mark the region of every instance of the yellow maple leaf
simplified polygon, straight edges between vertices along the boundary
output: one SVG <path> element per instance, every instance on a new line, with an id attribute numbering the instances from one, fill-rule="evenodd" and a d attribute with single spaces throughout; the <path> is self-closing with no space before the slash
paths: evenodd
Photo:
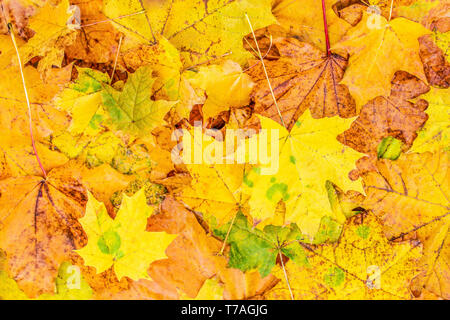
<path id="1" fill-rule="evenodd" d="M 324 26 L 324 22 L 322 18 L 322 7 L 320 2 L 316 0 L 304 0 L 300 1 L 290 0 L 276 0 L 274 3 L 273 13 L 281 25 L 286 29 L 303 38 L 308 42 L 312 43 L 321 49 L 325 52 L 326 48 Z M 332 7 L 336 2 L 335 0 L 325 0 L 325 7 L 330 43 L 333 44 L 340 40 L 351 26 L 351 25 L 344 20 L 339 18 L 334 11 Z"/>
<path id="2" fill-rule="evenodd" d="M 403 155 L 396 161 L 381 159 L 377 161 L 376 166 L 377 171 L 369 171 L 363 175 L 363 182 L 367 195 L 363 206 L 369 209 L 384 219 L 388 238 L 395 238 L 441 218 L 449 213 L 449 172 L 448 168 L 449 158 L 448 152 L 443 152 L 432 154 L 428 152 L 420 154 L 411 154 Z"/>
<path id="3" fill-rule="evenodd" d="M 203 164 L 193 164 L 187 165 L 189 172 L 193 179 L 191 185 L 184 187 L 181 194 L 178 198 L 194 210 L 201 212 L 205 215 L 205 219 L 211 223 L 218 223 L 219 225 L 233 218 L 238 211 L 242 211 L 247 212 L 246 207 L 247 196 L 241 192 L 245 168 L 245 164 L 236 164 L 232 165 L 222 164 L 207 165 Z"/>
<path id="4" fill-rule="evenodd" d="M 183 132 L 182 152 L 180 152 L 180 158 L 175 160 L 184 163 L 192 179 L 190 185 L 183 185 L 182 189 L 177 191 L 176 198 L 193 210 L 203 213 L 205 220 L 212 224 L 222 224 L 228 221 L 234 217 L 239 210 L 247 214 L 247 204 L 248 196 L 242 192 L 242 185 L 244 181 L 245 172 L 251 167 L 244 159 L 239 163 L 235 161 L 228 162 L 227 156 L 235 156 L 234 152 L 237 150 L 238 146 L 245 146 L 246 140 L 233 146 L 233 150 L 227 149 L 227 142 L 229 137 L 225 137 L 225 140 L 216 139 L 209 135 L 202 132 L 202 127 L 196 126 L 191 131 L 185 130 Z M 207 132 L 213 134 L 212 129 Z M 175 159 L 172 154 L 172 162 Z M 220 134 L 216 130 L 215 134 Z"/>
<path id="5" fill-rule="evenodd" d="M 343 50 L 350 55 L 349 63 L 341 83 L 346 84 L 355 100 L 359 109 L 370 100 L 378 96 L 389 96 L 391 89 L 391 81 L 396 71 L 403 70 L 426 82 L 422 64 L 419 54 L 419 45 L 418 38 L 431 32 L 421 25 L 403 18 L 398 18 L 388 21 L 383 17 L 374 13 L 369 15 L 364 13 L 362 20 L 344 36 L 342 40 L 333 46 L 332 50 L 339 52 Z"/>
<path id="6" fill-rule="evenodd" d="M 215 278 L 211 278 L 213 279 L 207 279 L 203 284 L 194 300 L 223 300 L 224 286 Z M 181 295 L 181 299 L 186 300 L 192 300 L 189 296 L 181 292 L 180 297 Z"/>
<path id="7" fill-rule="evenodd" d="M 449 267 L 450 253 L 448 249 L 449 233 L 449 189 L 449 152 L 441 151 L 433 154 L 429 152 L 402 155 L 397 161 L 379 160 L 376 164 L 376 171 L 371 171 L 363 174 L 363 181 L 368 194 L 363 206 L 373 211 L 384 223 L 384 231 L 389 239 L 398 239 L 405 236 L 413 236 L 419 239 L 424 245 L 424 255 L 419 264 L 421 272 L 412 284 L 412 290 L 415 296 L 419 296 L 426 289 L 436 295 L 445 299 L 449 299 L 450 295 L 449 281 L 450 273 Z"/>
<path id="8" fill-rule="evenodd" d="M 271 0 L 222 0 L 211 2 L 200 0 L 186 1 L 182 0 L 142 1 L 135 0 L 129 1 L 119 1 L 105 0 L 104 5 L 104 14 L 113 20 L 118 28 L 126 34 L 133 37 L 140 43 L 156 42 L 156 35 L 161 34 L 179 49 L 184 60 L 184 64 L 188 66 L 218 58 L 226 54 L 232 59 L 240 63 L 244 63 L 252 55 L 243 48 L 242 38 L 251 32 L 246 16 L 247 13 L 255 30 L 277 22 L 271 12 Z"/>
<path id="9" fill-rule="evenodd" d="M 307 247 L 307 251 L 309 266 L 300 266 L 290 261 L 285 264 L 287 277 L 289 281 L 294 299 L 411 299 L 412 296 L 408 288 L 410 281 L 418 272 L 417 263 L 421 256 L 422 248 L 419 244 L 412 242 L 391 243 L 384 237 L 382 226 L 373 214 L 361 216 L 355 216 L 346 224 L 339 243 L 314 247 Z M 283 270 L 280 266 L 274 274 L 281 279 L 280 283 L 265 294 L 265 299 L 287 299 L 291 297 L 286 282 Z"/>
<path id="10" fill-rule="evenodd" d="M 418 133 L 417 137 L 408 153 L 416 152 L 420 153 L 428 151 L 433 152 L 441 150 L 450 151 L 450 110 L 448 106 L 450 105 L 450 89 L 437 89 L 432 87 L 429 92 L 418 98 L 428 100 L 429 106 L 426 111 L 429 117 L 424 126 Z"/>
<path id="11" fill-rule="evenodd" d="M 348 174 L 355 166 L 356 160 L 360 158 L 362 154 L 341 144 L 336 140 L 336 136 L 350 126 L 354 118 L 346 119 L 337 117 L 318 119 L 313 119 L 308 109 L 298 120 L 290 132 L 276 122 L 268 118 L 260 117 L 263 129 L 270 129 L 279 131 L 279 167 L 278 172 L 269 174 L 261 174 L 262 166 L 255 167 L 246 177 L 246 192 L 251 195 L 249 202 L 252 217 L 258 219 L 268 219 L 273 217 L 280 200 L 284 201 L 286 205 L 285 221 L 297 223 L 302 232 L 312 238 L 316 233 L 322 217 L 328 215 L 341 222 L 345 221 L 345 216 L 336 216 L 331 209 L 326 184 L 330 180 L 343 189 L 363 192 L 361 181 L 352 181 L 348 178 Z M 273 141 L 269 141 L 270 148 L 272 148 Z"/>
<path id="12" fill-rule="evenodd" d="M 76 81 L 70 84 L 59 94 L 55 98 L 56 107 L 63 110 L 69 111 L 72 117 L 71 123 L 68 129 L 70 133 L 75 135 L 84 132 L 88 127 L 93 118 L 98 112 L 102 102 L 101 90 L 103 89 L 102 84 L 106 84 L 109 83 L 109 75 L 87 68 L 77 68 L 78 73 L 78 77 Z"/>
<path id="13" fill-rule="evenodd" d="M 230 60 L 226 60 L 222 65 L 215 65 L 204 67 L 200 67 L 197 73 L 189 79 L 193 86 L 200 88 L 205 92 L 207 98 L 202 108 L 203 115 L 205 120 L 217 116 L 220 112 L 229 110 L 232 107 L 239 107 L 247 105 L 250 101 L 250 94 L 253 88 L 254 84 L 250 76 L 242 72 L 240 65 Z"/>
<path id="14" fill-rule="evenodd" d="M 38 56 L 43 58 L 39 61 L 38 70 L 44 71 L 50 68 L 54 65 L 60 67 L 64 56 L 64 47 L 72 42 L 75 38 L 75 26 L 69 24 L 69 20 L 73 16 L 74 10 L 70 8 L 68 0 L 63 0 L 55 7 L 49 2 L 34 16 L 30 19 L 29 28 L 35 31 L 35 35 L 25 44 L 19 50 L 21 56 L 24 64 L 34 57 Z"/>
<path id="15" fill-rule="evenodd" d="M 98 201 L 90 194 L 88 200 L 85 216 L 79 220 L 88 237 L 88 244 L 76 252 L 83 258 L 86 265 L 95 267 L 98 274 L 113 267 L 119 281 L 124 275 L 134 280 L 148 278 L 147 269 L 153 261 L 166 258 L 165 251 L 167 247 L 178 235 L 168 235 L 164 232 L 146 232 L 147 219 L 152 213 L 151 208 L 147 205 L 144 190 L 142 189 L 131 197 L 124 195 L 122 204 L 114 220 L 109 217 L 104 204 Z"/>

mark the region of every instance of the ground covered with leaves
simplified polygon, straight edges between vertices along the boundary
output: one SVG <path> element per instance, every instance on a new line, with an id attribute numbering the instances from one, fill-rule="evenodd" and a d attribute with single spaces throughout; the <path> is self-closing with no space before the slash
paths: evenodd
<path id="1" fill-rule="evenodd" d="M 450 65 L 450 2 L 446 0 L 20 0 L 0 0 L 0 299 L 450 299 L 450 193 L 449 189 Z M 235 148 L 255 146 L 269 136 L 265 147 L 278 164 L 276 170 L 250 152 L 239 161 L 225 161 L 238 150 L 227 149 L 222 161 L 208 161 L 208 157 L 187 161 L 187 133 L 194 133 L 194 151 L 215 156 L 231 129 L 252 131 Z M 174 152 L 183 155 L 183 161 L 174 161 Z"/>

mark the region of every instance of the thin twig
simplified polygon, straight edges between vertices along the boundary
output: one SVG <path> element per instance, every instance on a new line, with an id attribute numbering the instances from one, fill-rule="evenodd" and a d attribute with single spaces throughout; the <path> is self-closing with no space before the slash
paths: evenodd
<path id="1" fill-rule="evenodd" d="M 395 1 L 391 0 L 390 11 L 388 22 L 390 22 L 392 17 L 393 7 L 393 2 Z"/>
<path id="2" fill-rule="evenodd" d="M 219 255 L 223 255 L 224 250 L 230 233 L 236 218 L 237 214 L 235 214 L 230 224 L 230 227 L 228 229 L 225 239 L 224 239 L 222 247 L 219 253 Z"/>
<path id="3" fill-rule="evenodd" d="M 283 260 L 282 253 L 281 255 L 281 250 L 278 251 L 282 266 L 282 267 L 284 274 L 287 285 L 290 293 L 291 299 L 291 300 L 295 300 L 294 297 L 290 284 L 288 277 Z"/>
<path id="4" fill-rule="evenodd" d="M 133 16 L 136 15 L 145 13 L 145 10 L 142 11 L 133 13 L 116 17 L 117 18 L 109 18 L 104 20 L 100 20 L 95 22 L 81 25 L 81 27 L 86 27 L 102 23 L 113 21 L 117 19 L 120 19 Z"/>
<path id="5" fill-rule="evenodd" d="M 249 18 L 247 14 L 245 14 L 247 20 L 251 30 L 257 49 L 259 57 L 262 63 L 263 68 L 269 87 L 274 103 L 281 121 L 283 126 L 286 128 L 286 126 L 282 117 L 281 111 L 280 110 L 273 90 L 272 87 L 264 61 L 255 33 L 253 27 Z"/>
<path id="6" fill-rule="evenodd" d="M 113 77 L 115 73 L 116 68 L 119 55 L 122 41 L 123 37 L 123 34 L 120 38 L 117 51 L 116 55 L 113 69 L 110 80 L 110 85 L 113 79 Z"/>
<path id="7" fill-rule="evenodd" d="M 271 34 L 270 37 L 270 42 L 269 47 L 264 56 L 263 55 L 263 59 L 266 58 L 272 48 L 273 44 L 273 38 Z M 244 73 L 258 65 L 261 61 L 257 63 L 256 63 L 251 66 L 247 68 L 243 71 Z M 256 51 L 251 45 L 246 38 L 244 38 L 245 40 L 254 52 L 257 53 Z"/>
<path id="8" fill-rule="evenodd" d="M 33 150 L 38 163 L 43 175 L 46 180 L 47 174 L 39 157 L 35 143 L 35 140 L 33 132 L 32 114 L 31 110 L 31 106 L 28 95 L 25 79 L 22 66 L 22 62 L 20 56 L 12 28 L 12 24 L 8 22 L 8 31 L 10 35 L 15 49 L 19 64 L 19 68 L 21 75 L 22 82 L 28 109 L 29 128 L 32 145 Z"/>

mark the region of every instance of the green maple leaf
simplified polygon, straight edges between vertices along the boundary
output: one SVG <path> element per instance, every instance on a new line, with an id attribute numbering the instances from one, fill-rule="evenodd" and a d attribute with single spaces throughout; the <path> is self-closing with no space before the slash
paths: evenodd
<path id="1" fill-rule="evenodd" d="M 173 105 L 178 102 L 159 100 L 157 101 L 151 100 L 152 88 L 155 80 L 152 76 L 152 71 L 149 67 L 145 66 L 140 68 L 134 73 L 130 75 L 121 92 L 107 85 L 104 91 L 102 91 L 103 103 L 109 114 L 114 125 L 119 129 L 135 135 L 142 136 L 149 133 L 162 122 L 165 115 Z"/>
<path id="2" fill-rule="evenodd" d="M 227 240 L 231 247 L 229 258 L 229 267 L 237 268 L 243 271 L 258 269 L 262 277 L 267 276 L 272 270 L 276 263 L 277 256 L 281 253 L 295 262 L 300 265 L 308 265 L 308 261 L 305 253 L 300 243 L 303 237 L 296 224 L 292 224 L 286 227 L 270 225 L 266 226 L 261 230 L 250 226 L 246 217 L 239 211 L 235 218 Z M 224 240 L 231 225 L 229 223 L 214 231 L 215 235 Z"/>

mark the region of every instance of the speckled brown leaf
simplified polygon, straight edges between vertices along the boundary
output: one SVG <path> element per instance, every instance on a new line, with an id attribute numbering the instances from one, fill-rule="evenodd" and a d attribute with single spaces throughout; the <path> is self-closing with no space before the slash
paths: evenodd
<path id="1" fill-rule="evenodd" d="M 343 76 L 347 63 L 345 59 L 337 55 L 328 56 L 308 43 L 301 42 L 293 38 L 281 38 L 273 41 L 280 53 L 281 57 L 275 60 L 266 60 L 265 63 L 273 90 L 280 110 L 276 109 L 261 63 L 248 71 L 257 84 L 252 94 L 255 104 L 255 111 L 282 124 L 279 113 L 281 113 L 285 126 L 290 129 L 299 117 L 306 109 L 310 108 L 312 116 L 316 118 L 339 116 L 348 118 L 356 115 L 356 106 L 346 87 L 339 84 Z M 251 65 L 258 61 L 252 61 Z"/>
<path id="2" fill-rule="evenodd" d="M 411 288 L 415 296 L 420 296 L 424 288 L 441 298 L 450 299 L 449 276 L 450 253 L 448 249 L 448 245 L 450 202 L 450 189 L 449 152 L 444 152 L 433 154 L 428 152 L 421 154 L 410 154 L 402 156 L 397 161 L 379 160 L 375 165 L 375 171 L 369 171 L 362 175 L 367 195 L 364 207 L 373 211 L 378 217 L 384 221 L 384 230 L 388 239 L 395 240 L 405 238 L 418 238 L 424 245 L 424 254 L 420 264 L 422 270 L 413 282 Z"/>
<path id="3" fill-rule="evenodd" d="M 420 56 L 424 66 L 424 71 L 428 81 L 431 85 L 446 88 L 450 87 L 450 63 L 446 59 L 443 51 L 433 42 L 432 35 L 426 35 L 419 38 L 420 48 Z"/>
<path id="4" fill-rule="evenodd" d="M 59 266 L 63 261 L 68 260 L 72 250 L 80 248 L 85 244 L 86 239 L 83 231 L 77 219 L 84 215 L 84 207 L 86 199 L 85 191 L 82 185 L 64 172 L 64 169 L 55 169 L 50 171 L 47 179 L 37 176 L 27 176 L 2 180 L 0 184 L 0 246 L 6 252 L 7 260 L 7 269 L 10 276 L 16 280 L 22 290 L 31 297 L 35 297 L 43 293 L 52 293 L 54 289 L 54 280 L 57 275 Z"/>
<path id="5" fill-rule="evenodd" d="M 75 0 L 70 3 L 79 7 L 81 11 L 81 23 L 84 27 L 77 31 L 76 37 L 73 43 L 65 49 L 66 56 L 70 61 L 76 59 L 82 60 L 86 63 L 102 63 L 113 64 L 117 53 L 120 34 L 107 19 L 102 12 L 103 5 L 102 0 L 92 0 L 88 1 L 80 0 Z"/>
<path id="6" fill-rule="evenodd" d="M 392 136 L 404 142 L 404 149 L 409 148 L 417 135 L 416 133 L 424 124 L 428 117 L 424 111 L 429 104 L 424 100 L 420 100 L 415 104 L 408 101 L 428 91 L 429 87 L 424 83 L 413 76 L 403 71 L 398 71 L 392 82 L 391 96 L 387 97 L 380 96 L 370 101 L 363 107 L 359 116 L 352 124 L 350 128 L 338 136 L 338 140 L 343 143 L 360 152 L 373 155 L 377 153 L 377 148 L 382 139 L 389 136 Z"/>

